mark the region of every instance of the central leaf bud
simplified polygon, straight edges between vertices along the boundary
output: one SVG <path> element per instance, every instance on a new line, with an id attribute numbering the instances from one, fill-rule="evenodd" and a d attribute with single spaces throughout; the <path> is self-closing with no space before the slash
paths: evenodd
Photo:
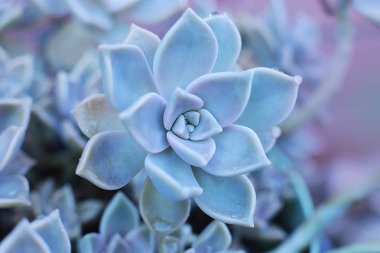
<path id="1" fill-rule="evenodd" d="M 191 135 L 194 131 L 198 125 L 200 120 L 200 113 L 197 111 L 188 111 L 178 116 L 171 129 L 174 134 L 183 139 L 190 139 Z"/>

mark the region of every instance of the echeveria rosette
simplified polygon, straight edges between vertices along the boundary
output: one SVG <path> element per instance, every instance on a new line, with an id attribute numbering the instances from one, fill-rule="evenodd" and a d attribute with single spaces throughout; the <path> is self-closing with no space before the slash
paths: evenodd
<path id="1" fill-rule="evenodd" d="M 155 241 L 154 236 L 146 226 L 140 225 L 138 211 L 131 201 L 121 192 L 118 192 L 107 206 L 100 220 L 100 229 L 99 233 L 89 233 L 81 238 L 78 245 L 78 249 L 80 253 L 100 253 L 104 252 L 111 253 L 121 253 L 140 252 L 153 253 L 155 248 Z"/>
<path id="2" fill-rule="evenodd" d="M 0 208 L 29 204 L 29 184 L 24 175 L 30 168 L 33 164 L 32 160 L 20 150 L 22 144 L 24 140 L 25 132 L 29 121 L 31 106 L 31 101 L 28 97 L 24 99 L 0 99 L 0 181 Z"/>
<path id="3" fill-rule="evenodd" d="M 199 207 L 210 216 L 224 222 L 251 226 L 255 204 L 255 193 L 251 183 L 245 174 L 269 163 L 258 135 L 267 138 L 266 145 L 273 145 L 272 128 L 287 117 L 295 104 L 300 77 L 291 77 L 271 69 L 261 68 L 238 72 L 231 72 L 240 53 L 241 43 L 239 34 L 235 26 L 226 14 L 211 16 L 203 20 L 189 8 L 161 40 L 147 30 L 134 26 L 124 44 L 100 46 L 102 73 L 105 94 L 89 97 L 72 111 L 81 129 L 90 139 L 84 150 L 76 173 L 104 189 L 117 189 L 124 186 L 144 167 L 149 177 L 145 182 L 140 203 L 143 218 L 153 230 L 167 234 L 178 226 L 171 220 L 175 215 L 170 215 L 170 206 L 180 222 L 185 221 L 190 208 L 189 198 L 193 198 Z M 166 220 L 156 219 L 165 213 Z"/>
<path id="4" fill-rule="evenodd" d="M 50 179 L 42 183 L 38 190 L 31 193 L 31 199 L 33 211 L 35 216 L 38 217 L 48 214 L 55 210 L 59 210 L 62 222 L 70 238 L 75 239 L 82 235 L 82 225 L 90 222 L 97 218 L 103 208 L 103 204 L 100 200 L 94 199 L 89 199 L 78 201 L 76 201 L 71 185 L 66 185 L 58 189 L 55 188 L 54 180 Z"/>
<path id="5" fill-rule="evenodd" d="M 54 211 L 48 215 L 32 222 L 29 222 L 25 219 L 20 222 L 13 230 L 10 234 L 3 239 L 0 244 L 0 252 L 7 253 L 26 253 L 24 252 L 33 253 L 71 253 L 71 246 L 69 238 L 59 216 L 59 211 Z"/>

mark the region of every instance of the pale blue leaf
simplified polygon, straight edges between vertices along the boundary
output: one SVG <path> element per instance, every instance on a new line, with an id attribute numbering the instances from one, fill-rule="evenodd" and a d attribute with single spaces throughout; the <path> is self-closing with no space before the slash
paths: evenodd
<path id="1" fill-rule="evenodd" d="M 29 199 L 29 184 L 27 180 L 24 176 L 18 175 L 11 175 L 7 176 L 0 176 L 0 208 L 4 208 L 8 207 L 28 205 L 30 204 Z"/>
<path id="2" fill-rule="evenodd" d="M 111 239 L 109 243 L 105 252 L 110 253 L 128 253 L 130 252 L 130 248 L 129 246 L 123 239 L 120 235 L 121 234 L 115 234 Z"/>
<path id="3" fill-rule="evenodd" d="M 216 176 L 234 176 L 244 174 L 259 168 L 269 165 L 270 163 L 267 157 L 258 137 L 252 129 L 243 126 L 235 125 L 231 125 L 224 128 L 222 133 L 218 134 L 214 138 L 216 145 L 216 152 L 208 164 L 201 167 L 207 172 Z"/>
<path id="4" fill-rule="evenodd" d="M 203 189 L 203 193 L 200 197 L 195 197 L 194 200 L 200 209 L 213 218 L 222 222 L 230 224 L 234 224 L 253 227 L 253 219 L 256 201 L 256 195 L 252 184 L 246 176 L 224 177 L 218 177 L 208 174 L 201 169 L 194 168 L 194 174 L 199 184 Z"/>
<path id="5" fill-rule="evenodd" d="M 222 132 L 222 128 L 218 123 L 211 113 L 207 110 L 203 109 L 200 109 L 199 112 L 200 116 L 198 125 L 195 127 L 194 131 L 192 131 L 190 135 L 190 139 L 194 141 L 199 141 L 207 139 L 212 137 Z"/>
<path id="6" fill-rule="evenodd" d="M 60 218 L 58 209 L 47 216 L 40 219 L 36 220 L 30 224 L 33 229 L 40 235 L 49 247 L 51 252 L 58 253 L 67 253 L 71 252 L 71 245 L 70 240 Z"/>
<path id="7" fill-rule="evenodd" d="M 85 146 L 83 153 L 76 170 L 77 174 L 85 178 L 102 189 L 112 190 L 119 189 L 128 183 L 142 168 L 146 153 L 133 139 L 126 131 L 106 131 L 94 135 Z"/>
<path id="8" fill-rule="evenodd" d="M 194 196 L 198 196 L 202 194 L 202 190 L 195 179 L 190 165 L 185 162 L 170 148 L 157 154 L 148 154 L 145 160 L 145 169 L 156 189 L 167 198 L 174 200 L 183 200 Z"/>
<path id="9" fill-rule="evenodd" d="M 99 47 L 100 53 L 100 60 L 103 82 L 103 88 L 109 100 L 114 106 L 120 110 L 124 110 L 144 94 L 156 91 L 156 86 L 151 73 L 150 68 L 142 50 L 138 47 L 133 45 L 117 44 L 115 45 L 102 45 Z"/>
<path id="10" fill-rule="evenodd" d="M 153 66 L 153 72 L 157 82 L 160 93 L 166 99 L 170 98 L 176 87 L 185 88 L 193 80 L 202 75 L 209 73 L 212 69 L 216 59 L 218 49 L 215 36 L 209 26 L 189 8 L 176 23 L 171 28 L 164 37 L 156 53 Z"/>
<path id="11" fill-rule="evenodd" d="M 130 247 L 130 253 L 142 253 L 140 252 L 149 253 L 153 253 L 156 245 L 155 237 L 153 233 L 153 232 L 150 231 L 148 227 L 144 225 L 134 229 L 128 233 L 125 239 L 128 243 Z"/>
<path id="12" fill-rule="evenodd" d="M 124 42 L 125 44 L 129 44 L 134 45 L 138 47 L 142 50 L 149 65 L 151 70 L 153 69 L 153 64 L 154 56 L 159 45 L 161 41 L 157 35 L 134 24 L 132 24 L 126 40 Z"/>
<path id="13" fill-rule="evenodd" d="M 272 69 L 266 68 L 257 68 L 253 69 L 254 74 L 250 98 L 246 108 L 241 116 L 235 123 L 250 127 L 255 130 L 263 130 L 277 125 L 287 118 L 291 111 L 292 111 L 295 104 L 298 92 L 298 87 L 302 80 L 302 78 L 298 76 L 293 77 Z"/>
<path id="14" fill-rule="evenodd" d="M 275 145 L 277 138 L 279 138 L 281 134 L 281 129 L 277 127 L 267 128 L 269 129 L 260 130 L 256 131 L 257 136 L 258 136 L 263 147 L 265 151 L 266 152 L 270 151 L 271 148 Z"/>
<path id="15" fill-rule="evenodd" d="M 214 221 L 208 225 L 200 234 L 192 245 L 196 252 L 202 252 L 212 248 L 212 252 L 217 251 L 229 249 L 232 239 L 231 235 L 227 227 L 224 223 L 218 221 Z"/>
<path id="16" fill-rule="evenodd" d="M 227 71 L 233 69 L 231 68 L 235 65 L 240 53 L 242 45 L 240 34 L 236 26 L 228 16 L 225 12 L 224 14 L 211 15 L 204 21 L 210 26 L 214 33 L 217 39 L 218 47 L 218 54 L 213 70 L 213 72 Z"/>
<path id="17" fill-rule="evenodd" d="M 191 204 L 190 200 L 176 201 L 170 200 L 166 198 L 157 191 L 152 183 L 148 177 L 145 182 L 143 190 L 141 195 L 139 204 L 141 216 L 142 216 L 145 222 L 152 231 L 159 234 L 168 234 L 176 230 L 182 226 L 188 218 Z"/>
<path id="18" fill-rule="evenodd" d="M 109 104 L 106 97 L 102 94 L 97 94 L 99 95 L 94 95 L 84 100 L 73 109 L 72 113 L 80 129 L 87 137 L 91 137 L 98 133 L 105 131 L 116 130 L 121 130 L 125 128 L 122 123 L 118 117 L 118 112 L 113 106 Z"/>
<path id="19" fill-rule="evenodd" d="M 9 172 L 9 168 L 7 169 L 7 165 L 13 160 L 19 150 L 22 143 L 24 139 L 25 132 L 25 128 L 21 128 L 14 126 L 9 126 L 5 131 L 1 132 L 0 133 L 0 172 L 5 171 L 6 168 Z"/>
<path id="20" fill-rule="evenodd" d="M 155 93 L 148 93 L 140 98 L 127 109 L 121 112 L 119 116 L 123 123 L 137 143 L 139 143 L 147 152 L 156 153 L 160 152 L 166 149 L 169 145 L 166 139 L 166 131 L 163 124 L 163 118 L 166 102 L 162 97 Z"/>
<path id="21" fill-rule="evenodd" d="M 226 72 L 214 73 L 202 76 L 190 84 L 186 90 L 187 91 L 200 97 L 204 103 L 204 108 L 211 112 L 219 124 L 223 127 L 232 123 L 239 118 L 239 117 L 243 112 L 247 104 L 250 97 L 253 75 L 253 71 L 245 71 L 243 72 Z"/>
<path id="22" fill-rule="evenodd" d="M 204 166 L 208 163 L 214 154 L 216 149 L 215 142 L 212 138 L 200 141 L 196 141 L 186 140 L 179 137 L 174 134 L 169 130 L 167 133 L 167 139 L 170 145 L 177 154 L 180 157 L 186 162 L 192 165 L 197 167 Z"/>
<path id="23" fill-rule="evenodd" d="M 79 240 L 78 246 L 79 250 L 80 253 L 100 253 L 103 248 L 105 243 L 103 238 L 98 234 L 94 233 L 91 233 L 87 234 Z"/>
<path id="24" fill-rule="evenodd" d="M 8 236 L 3 239 L 0 245 L 0 253 L 24 253 L 26 252 L 31 253 L 52 253 L 46 243 L 40 235 L 35 231 L 31 227 L 27 220 L 22 220 Z"/>
<path id="25" fill-rule="evenodd" d="M 100 234 L 107 240 L 111 239 L 115 234 L 119 234 L 124 237 L 129 231 L 137 227 L 139 223 L 139 219 L 138 212 L 134 205 L 122 192 L 118 192 L 112 199 L 106 208 L 102 216 L 100 223 Z"/>
<path id="26" fill-rule="evenodd" d="M 198 97 L 194 95 L 184 91 L 180 88 L 176 88 L 173 94 L 168 101 L 168 104 L 165 110 L 163 118 L 165 129 L 170 130 L 178 116 L 189 111 L 197 110 L 203 107 L 203 101 Z"/>

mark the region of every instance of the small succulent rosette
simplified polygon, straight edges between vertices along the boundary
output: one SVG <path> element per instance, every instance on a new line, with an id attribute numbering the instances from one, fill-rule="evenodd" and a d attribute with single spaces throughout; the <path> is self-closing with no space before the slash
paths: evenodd
<path id="1" fill-rule="evenodd" d="M 56 126 L 55 125 L 57 131 L 65 142 L 72 143 L 82 149 L 87 140 L 81 135 L 76 123 L 70 111 L 85 98 L 95 94 L 100 93 L 101 86 L 100 81 L 100 75 L 96 58 L 93 52 L 90 51 L 85 53 L 70 72 L 60 71 L 57 76 L 56 84 L 54 87 L 54 109 L 51 114 L 55 116 Z"/>
<path id="2" fill-rule="evenodd" d="M 140 225 L 138 209 L 134 205 L 122 192 L 118 192 L 113 198 L 107 206 L 101 218 L 100 223 L 99 233 L 90 233 L 84 236 L 79 240 L 78 247 L 78 251 L 81 253 L 100 253 L 104 252 L 111 253 L 119 253 L 142 252 L 151 253 L 155 252 L 155 238 L 152 232 L 144 225 Z"/>
<path id="3" fill-rule="evenodd" d="M 145 182 L 140 199 L 140 210 L 145 221 L 152 230 L 161 233 L 170 233 L 182 225 L 189 214 L 191 197 L 205 213 L 220 221 L 253 227 L 253 214 L 255 206 L 255 192 L 252 184 L 245 174 L 269 164 L 265 151 L 271 147 L 278 134 L 273 128 L 288 116 L 294 106 L 301 78 L 290 76 L 269 68 L 258 68 L 245 71 L 231 71 L 235 66 L 241 47 L 241 38 L 235 26 L 226 14 L 213 15 L 203 20 L 189 8 L 161 40 L 149 31 L 133 26 L 125 42 L 121 44 L 100 46 L 103 86 L 104 93 L 87 98 L 72 111 L 82 132 L 91 138 L 86 145 L 75 173 L 104 189 L 119 189 L 131 181 L 138 172 L 144 169 L 148 176 Z"/>
<path id="4" fill-rule="evenodd" d="M 21 146 L 24 140 L 25 132 L 29 121 L 31 106 L 31 99 L 27 98 L 22 99 L 0 99 L 0 182 L 0 208 L 29 204 L 29 184 L 24 175 L 30 168 L 33 164 L 33 161 L 21 151 Z"/>
<path id="5" fill-rule="evenodd" d="M 322 53 L 321 44 L 321 35 L 319 26 L 309 17 L 303 14 L 296 14 L 295 23 L 291 24 L 289 20 L 287 11 L 283 0 L 271 0 L 263 16 L 254 18 L 245 17 L 241 20 L 240 27 L 244 39 L 243 47 L 246 53 L 245 58 L 241 61 L 251 65 L 251 62 L 258 66 L 277 68 L 291 75 L 301 75 L 305 82 L 317 83 L 321 78 L 325 70 L 324 58 Z"/>
<path id="6" fill-rule="evenodd" d="M 232 237 L 230 232 L 228 228 L 224 223 L 217 221 L 213 221 L 198 235 L 191 234 L 186 236 L 193 238 L 191 243 L 186 242 L 183 238 L 177 236 L 176 233 L 169 235 L 163 237 L 158 240 L 158 252 L 163 253 L 201 253 L 205 252 L 212 253 L 245 253 L 245 251 L 243 250 L 230 249 L 232 242 Z"/>
<path id="7" fill-rule="evenodd" d="M 63 26 L 58 29 L 49 39 L 45 48 L 44 53 L 51 65 L 56 69 L 64 68 L 69 70 L 80 57 L 82 53 L 90 48 L 94 50 L 99 43 L 120 41 L 125 37 L 129 29 L 128 23 L 133 22 L 146 25 L 156 24 L 169 18 L 187 7 L 187 0 L 129 0 L 125 1 L 121 0 L 62 0 L 62 7 L 56 6 L 56 1 L 46 0 L 51 9 L 64 10 L 70 18 L 66 20 Z M 69 41 L 65 38 L 71 38 Z"/>
<path id="8" fill-rule="evenodd" d="M 98 216 L 103 208 L 103 204 L 100 200 L 92 199 L 84 200 L 77 202 L 74 195 L 71 185 L 66 185 L 58 189 L 56 189 L 54 181 L 50 179 L 42 183 L 38 190 L 31 193 L 32 208 L 36 217 L 46 215 L 57 209 L 59 210 L 62 222 L 70 238 L 75 239 L 81 236 L 82 232 L 82 224 L 85 224 L 95 220 Z"/>
<path id="9" fill-rule="evenodd" d="M 20 222 L 13 230 L 13 231 L 0 242 L 0 253 L 23 253 L 27 252 L 34 253 L 71 253 L 71 246 L 69 238 L 59 216 L 59 211 L 54 211 L 47 216 L 43 217 L 32 222 L 29 222 L 25 219 Z"/>

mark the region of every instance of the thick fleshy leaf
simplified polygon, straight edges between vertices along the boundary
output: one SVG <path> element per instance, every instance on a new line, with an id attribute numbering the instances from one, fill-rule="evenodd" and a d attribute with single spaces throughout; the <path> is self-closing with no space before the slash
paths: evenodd
<path id="1" fill-rule="evenodd" d="M 26 174 L 29 170 L 35 163 L 35 161 L 21 151 L 17 151 L 13 159 L 8 162 L 2 170 L 0 168 L 1 174 L 2 176 L 9 175 L 21 174 L 22 175 Z"/>
<path id="2" fill-rule="evenodd" d="M 151 153 L 157 153 L 166 149 L 169 145 L 166 139 L 166 131 L 163 124 L 163 118 L 166 102 L 162 97 L 155 93 L 148 93 L 139 99 L 131 106 L 120 114 L 119 116 L 125 126 L 131 134 L 134 139 L 147 151 Z"/>
<path id="3" fill-rule="evenodd" d="M 218 221 L 214 221 L 207 226 L 201 233 L 196 240 L 191 246 L 198 252 L 208 251 L 206 250 L 211 248 L 212 252 L 217 251 L 224 250 L 228 249 L 231 243 L 232 239 L 231 235 L 227 227 L 224 223 Z"/>
<path id="4" fill-rule="evenodd" d="M 171 129 L 174 134 L 183 139 L 189 139 L 190 136 L 186 122 L 186 120 L 184 116 L 182 115 L 180 115 L 174 123 L 172 129 Z"/>
<path id="5" fill-rule="evenodd" d="M 130 252 L 130 248 L 129 246 L 123 239 L 120 235 L 121 234 L 115 234 L 110 241 L 105 252 L 110 253 L 128 253 Z"/>
<path id="6" fill-rule="evenodd" d="M 157 35 L 136 25 L 132 24 L 132 25 L 128 34 L 127 38 L 124 43 L 127 44 L 131 44 L 136 46 L 140 48 L 143 52 L 151 69 L 153 69 L 153 62 L 154 56 L 159 45 L 161 41 Z"/>
<path id="7" fill-rule="evenodd" d="M 0 177 L 0 208 L 3 208 L 30 204 L 29 199 L 29 184 L 26 178 L 20 175 L 13 176 L 5 176 Z"/>
<path id="8" fill-rule="evenodd" d="M 1 172 L 6 169 L 8 164 L 12 161 L 17 154 L 22 143 L 24 139 L 25 132 L 25 128 L 20 128 L 15 126 L 11 126 L 4 131 L 0 133 L 0 172 Z"/>
<path id="9" fill-rule="evenodd" d="M 97 252 L 101 252 L 101 250 L 104 246 L 105 243 L 103 238 L 98 234 L 94 233 L 89 233 L 91 234 L 87 234 L 79 240 L 79 252 L 81 253 L 85 253 L 92 252 L 90 253 Z"/>
<path id="10" fill-rule="evenodd" d="M 108 14 L 97 2 L 89 0 L 66 0 L 68 6 L 70 10 L 78 19 L 87 24 L 94 25 L 102 29 L 107 29 L 111 28 L 112 24 L 111 18 Z"/>
<path id="11" fill-rule="evenodd" d="M 147 253 L 153 253 L 156 245 L 155 237 L 153 233 L 154 232 L 151 232 L 147 226 L 139 226 L 139 227 L 129 232 L 125 238 L 125 240 L 129 243 L 130 249 L 130 253 L 138 253 L 142 252 Z"/>
<path id="12" fill-rule="evenodd" d="M 137 3 L 140 0 L 100 0 L 101 3 L 105 6 L 108 11 L 113 12 L 117 12 L 129 7 Z"/>
<path id="13" fill-rule="evenodd" d="M 353 3 L 357 10 L 363 15 L 380 26 L 380 2 L 376 0 L 354 0 Z"/>
<path id="14" fill-rule="evenodd" d="M 139 204 L 141 216 L 142 216 L 145 222 L 152 231 L 159 234 L 168 234 L 176 230 L 182 226 L 188 218 L 190 210 L 191 202 L 190 200 L 176 201 L 170 200 L 166 198 L 157 191 L 152 183 L 149 178 L 147 178 L 144 185 Z"/>
<path id="15" fill-rule="evenodd" d="M 185 162 L 170 148 L 158 154 L 148 154 L 145 160 L 145 169 L 157 190 L 167 198 L 174 200 L 182 200 L 201 195 L 203 191 L 198 184 L 194 176 L 190 165 Z"/>
<path id="16" fill-rule="evenodd" d="M 183 252 L 181 241 L 177 238 L 173 236 L 164 236 L 166 237 L 162 237 L 158 242 L 158 252 L 161 253 L 179 253 Z"/>
<path id="17" fill-rule="evenodd" d="M 166 19 L 185 8 L 187 4 L 188 0 L 173 0 L 169 1 L 165 0 L 139 0 L 137 4 L 135 4 L 129 8 L 126 12 L 128 16 L 133 20 L 140 23 L 148 24 L 152 24 L 160 22 Z"/>
<path id="18" fill-rule="evenodd" d="M 100 60 L 103 82 L 103 88 L 109 100 L 114 106 L 120 110 L 125 109 L 138 99 L 138 98 L 147 93 L 156 91 L 156 87 L 147 61 L 142 50 L 138 47 L 133 45 L 118 44 L 120 45 L 103 45 L 99 47 L 100 53 Z"/>
<path id="19" fill-rule="evenodd" d="M 167 130 L 170 130 L 179 115 L 193 110 L 197 110 L 203 107 L 204 103 L 200 98 L 192 94 L 186 92 L 179 88 L 176 88 L 174 92 L 169 101 L 164 113 L 164 125 Z"/>
<path id="20" fill-rule="evenodd" d="M 133 139 L 126 131 L 109 131 L 99 133 L 92 137 L 86 145 L 83 152 L 76 171 L 76 174 L 80 175 L 99 187 L 104 189 L 111 190 L 119 189 L 128 183 L 142 168 L 146 153 Z"/>
<path id="21" fill-rule="evenodd" d="M 22 220 L 16 227 L 0 244 L 0 252 L 9 253 L 7 252 L 18 253 L 22 253 L 26 252 L 31 253 L 52 253 L 46 243 L 40 235 L 35 231 L 31 227 L 27 220 Z"/>
<path id="22" fill-rule="evenodd" d="M 197 111 L 189 111 L 185 113 L 184 112 L 184 116 L 185 116 L 187 121 L 192 125 L 194 126 L 198 126 L 200 119 L 200 113 Z"/>
<path id="23" fill-rule="evenodd" d="M 118 192 L 113 198 L 105 210 L 102 216 L 100 224 L 100 233 L 106 240 L 110 240 L 115 234 L 119 234 L 124 237 L 128 232 L 138 226 L 139 220 L 138 212 L 134 205 L 122 192 Z"/>
<path id="24" fill-rule="evenodd" d="M 22 127 L 26 128 L 28 124 L 30 116 L 31 106 L 32 100 L 28 98 L 24 99 L 5 99 L 0 102 L 0 133 L 7 129 L 8 127 L 13 126 Z"/>
<path id="25" fill-rule="evenodd" d="M 207 165 L 201 167 L 210 174 L 217 176 L 234 176 L 244 174 L 261 167 L 271 164 L 267 157 L 258 137 L 254 131 L 246 127 L 237 125 L 231 125 L 224 128 L 222 133 L 214 137 L 216 145 L 216 151 L 214 155 Z"/>
<path id="26" fill-rule="evenodd" d="M 213 176 L 197 168 L 194 168 L 194 174 L 198 182 L 203 189 L 204 190 L 202 195 L 194 198 L 195 201 L 199 208 L 214 219 L 230 224 L 234 224 L 253 227 L 253 221 L 256 199 L 255 191 L 251 182 L 246 176 L 224 177 L 219 177 Z"/>
<path id="27" fill-rule="evenodd" d="M 47 216 L 35 221 L 30 224 L 33 229 L 40 235 L 49 247 L 51 252 L 58 253 L 71 253 L 71 244 L 69 238 L 60 218 L 59 211 L 56 210 Z M 27 252 L 29 251 L 24 251 Z"/>
<path id="28" fill-rule="evenodd" d="M 94 220 L 99 214 L 103 209 L 104 205 L 102 201 L 94 199 L 88 199 L 82 201 L 78 203 L 78 205 L 77 209 L 79 218 L 81 223 L 84 224 Z"/>
<path id="29" fill-rule="evenodd" d="M 251 96 L 244 112 L 238 120 L 237 123 L 251 128 L 255 130 L 263 130 L 277 125 L 287 118 L 295 104 L 298 92 L 298 87 L 302 80 L 302 78 L 298 76 L 293 77 L 285 74 L 273 69 L 265 68 L 255 68 L 251 92 Z"/>
<path id="30" fill-rule="evenodd" d="M 194 141 L 181 139 L 170 131 L 167 134 L 167 139 L 173 149 L 177 154 L 180 157 L 186 162 L 191 165 L 199 167 L 204 166 L 208 163 L 214 154 L 216 148 L 215 143 L 213 139 L 208 139 L 200 141 Z"/>
<path id="31" fill-rule="evenodd" d="M 276 142 L 277 138 L 280 137 L 281 133 L 281 132 L 280 128 L 276 127 L 271 127 L 273 128 L 270 128 L 263 130 L 256 131 L 256 132 L 265 151 L 266 152 L 270 151 Z"/>
<path id="32" fill-rule="evenodd" d="M 217 39 L 218 47 L 218 55 L 212 72 L 226 71 L 231 70 L 238 58 L 240 53 L 242 44 L 240 34 L 237 28 L 227 14 L 223 13 L 224 14 L 220 14 L 212 15 L 204 20 L 210 26 L 214 33 Z"/>
<path id="33" fill-rule="evenodd" d="M 99 94 L 89 97 L 76 106 L 72 111 L 73 116 L 77 122 L 80 129 L 87 137 L 91 137 L 98 133 L 105 131 L 116 130 L 121 130 L 125 128 L 122 123 L 118 117 L 118 112 L 113 106 L 109 104 L 104 94 Z"/>
<path id="34" fill-rule="evenodd" d="M 200 97 L 204 102 L 204 108 L 211 112 L 211 113 L 222 127 L 230 124 L 237 120 L 244 110 L 248 102 L 250 96 L 253 73 L 252 71 L 246 71 L 242 72 L 226 72 L 214 73 L 202 76 L 190 84 L 186 90 L 187 91 Z"/>
<path id="35" fill-rule="evenodd" d="M 159 91 L 166 99 L 170 98 L 176 87 L 185 88 L 193 80 L 202 75 L 209 73 L 213 68 L 216 58 L 218 49 L 216 39 L 214 34 L 208 25 L 189 8 L 176 23 L 171 28 L 164 37 L 156 53 L 153 66 L 154 72 L 157 82 Z"/>
<path id="36" fill-rule="evenodd" d="M 198 141 L 207 139 L 222 132 L 222 128 L 210 112 L 204 109 L 200 109 L 202 110 L 199 110 L 200 118 L 199 124 L 197 126 L 191 134 L 190 137 L 191 140 Z"/>

